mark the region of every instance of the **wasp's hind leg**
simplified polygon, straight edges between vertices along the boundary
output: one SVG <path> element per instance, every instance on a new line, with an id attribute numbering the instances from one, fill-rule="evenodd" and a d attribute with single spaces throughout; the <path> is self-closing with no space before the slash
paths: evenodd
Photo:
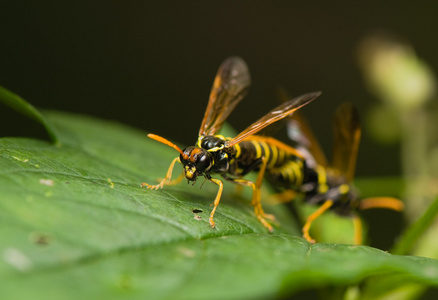
<path id="1" fill-rule="evenodd" d="M 256 216 L 261 223 L 271 232 L 273 231 L 272 226 L 265 220 L 267 219 L 271 221 L 275 221 L 275 216 L 264 212 L 261 202 L 261 196 L 260 189 L 263 179 L 267 164 L 267 162 L 263 157 L 262 164 L 259 171 L 257 178 L 255 182 L 243 179 L 236 179 L 225 177 L 228 180 L 240 185 L 249 186 L 253 189 L 252 203 Z"/>
<path id="2" fill-rule="evenodd" d="M 302 229 L 303 235 L 303 236 L 307 241 L 311 243 L 315 243 L 315 240 L 311 237 L 309 233 L 312 222 L 320 216 L 332 206 L 334 202 L 331 200 L 326 200 L 321 207 L 320 207 L 313 213 L 308 217 L 305 224 Z"/>
<path id="3" fill-rule="evenodd" d="M 362 243 L 362 222 L 360 218 L 357 214 L 353 214 L 352 219 L 353 217 L 354 233 L 354 244 L 357 245 L 361 245 Z"/>
<path id="4" fill-rule="evenodd" d="M 256 208 L 256 206 L 258 210 L 263 218 L 268 219 L 272 221 L 275 221 L 275 217 L 274 215 L 265 213 L 262 207 L 260 190 L 263 180 L 267 165 L 267 161 L 263 156 L 262 161 L 262 165 L 257 177 L 255 185 L 256 185 L 258 192 L 258 198 L 253 197 L 252 201 L 252 205 Z"/>
<path id="5" fill-rule="evenodd" d="M 146 183 L 142 183 L 141 186 L 142 187 L 146 186 L 148 189 L 152 189 L 156 190 L 163 187 L 166 183 L 166 185 L 170 185 L 181 181 L 183 177 L 183 174 L 180 175 L 176 180 L 172 181 L 171 180 L 173 170 L 176 162 L 180 162 L 180 161 L 179 157 L 176 157 L 171 163 L 166 174 L 165 178 L 161 180 L 159 184 L 155 185 L 151 185 Z"/>

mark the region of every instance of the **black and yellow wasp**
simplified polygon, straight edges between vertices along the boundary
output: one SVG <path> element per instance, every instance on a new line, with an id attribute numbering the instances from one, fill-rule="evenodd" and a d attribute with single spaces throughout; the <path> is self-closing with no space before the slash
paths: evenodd
<path id="1" fill-rule="evenodd" d="M 288 135 L 294 144 L 294 148 L 304 157 L 305 165 L 302 184 L 298 189 L 294 187 L 285 189 L 279 196 L 283 202 L 294 199 L 297 191 L 304 196 L 304 202 L 320 206 L 315 212 L 308 217 L 302 229 L 304 238 L 310 242 L 315 242 L 309 233 L 312 222 L 327 210 L 331 209 L 341 215 L 352 217 L 354 226 L 354 244 L 362 244 L 361 221 L 356 211 L 372 208 L 385 208 L 397 211 L 403 210 L 403 204 L 400 200 L 390 197 L 376 197 L 360 199 L 352 185 L 361 134 L 360 122 L 358 112 L 351 103 L 344 103 L 336 110 L 334 118 L 334 143 L 331 163 L 328 164 L 323 152 L 308 124 L 304 117 L 297 112 L 288 119 Z M 288 97 L 284 91 L 280 89 L 280 96 L 283 101 Z"/>
<path id="2" fill-rule="evenodd" d="M 219 179 L 211 177 L 215 174 L 219 174 L 226 180 L 236 184 L 251 187 L 253 192 L 252 201 L 257 219 L 272 232 L 272 227 L 265 219 L 275 219 L 264 212 L 261 203 L 260 187 L 265 176 L 269 177 L 280 184 L 287 183 L 287 185 L 296 189 L 302 185 L 305 165 L 305 158 L 295 149 L 271 137 L 256 135 L 261 130 L 274 123 L 290 115 L 319 96 L 320 92 L 309 93 L 288 101 L 274 109 L 233 138 L 226 138 L 218 134 L 225 120 L 246 94 L 251 83 L 249 72 L 246 64 L 240 57 L 230 57 L 221 64 L 214 81 L 206 111 L 199 132 L 197 143 L 182 150 L 178 146 L 159 136 L 152 134 L 147 135 L 151 138 L 172 147 L 180 153 L 171 163 L 164 179 L 158 185 L 152 185 L 145 183 L 141 185 L 151 189 L 158 189 L 171 182 L 172 172 L 176 161 L 183 164 L 183 173 L 189 182 L 196 182 L 198 177 L 202 176 L 219 187 L 209 219 L 210 227 L 215 228 L 214 215 L 220 201 L 223 189 L 223 182 Z M 250 172 L 258 172 L 255 182 L 242 178 Z"/>

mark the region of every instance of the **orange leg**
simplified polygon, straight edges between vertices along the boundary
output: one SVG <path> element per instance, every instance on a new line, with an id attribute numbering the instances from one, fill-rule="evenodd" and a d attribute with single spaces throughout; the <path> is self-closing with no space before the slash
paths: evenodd
<path id="1" fill-rule="evenodd" d="M 362 243 L 362 222 L 359 216 L 355 214 L 353 216 L 354 235 L 354 244 L 357 245 L 361 245 Z"/>
<path id="2" fill-rule="evenodd" d="M 361 210 L 376 208 L 383 208 L 401 212 L 404 208 L 404 203 L 400 200 L 395 198 L 389 197 L 372 197 L 366 198 L 361 200 L 359 206 Z M 354 240 L 356 245 L 362 244 L 361 230 L 362 226 L 360 218 L 355 214 L 353 221 L 354 222 L 355 234 Z"/>
<path id="3" fill-rule="evenodd" d="M 233 182 L 238 184 L 247 186 L 251 187 L 253 191 L 252 202 L 251 202 L 254 207 L 255 214 L 259 221 L 271 232 L 273 231 L 272 226 L 265 220 L 268 219 L 274 221 L 275 217 L 270 214 L 266 214 L 263 209 L 261 202 L 261 197 L 260 188 L 262 184 L 263 179 L 266 168 L 267 163 L 263 158 L 262 164 L 255 183 L 251 181 L 243 179 L 229 179 Z"/>
<path id="4" fill-rule="evenodd" d="M 361 199 L 359 208 L 362 210 L 374 208 L 383 208 L 390 209 L 396 211 L 402 211 L 404 208 L 404 203 L 398 199 L 390 197 L 371 197 L 369 198 Z"/>
<path id="5" fill-rule="evenodd" d="M 242 185 L 243 185 L 251 187 L 253 191 L 252 202 L 251 202 L 254 207 L 254 209 L 256 216 L 261 223 L 272 233 L 273 229 L 271 225 L 264 219 L 268 218 L 267 219 L 275 220 L 275 217 L 273 215 L 267 214 L 264 211 L 261 204 L 260 193 L 260 187 L 257 186 L 252 182 L 248 180 L 240 179 L 235 179 L 231 181 Z"/>
<path id="6" fill-rule="evenodd" d="M 263 182 L 263 180 L 267 165 L 267 162 L 263 156 L 262 161 L 262 165 L 257 177 L 255 185 L 257 192 L 257 198 L 255 198 L 253 193 L 252 205 L 259 211 L 261 217 L 264 218 L 268 219 L 272 221 L 275 221 L 275 216 L 271 214 L 266 214 L 263 209 L 261 202 L 261 191 L 260 189 Z M 270 232 L 272 232 L 272 228 L 270 225 L 268 228 Z M 258 218 L 260 219 L 259 215 Z"/>
<path id="7" fill-rule="evenodd" d="M 175 185 L 181 182 L 185 177 L 183 172 L 181 172 L 181 173 L 177 178 L 166 183 L 166 185 Z"/>
<path id="8" fill-rule="evenodd" d="M 312 222 L 316 219 L 326 211 L 333 205 L 333 201 L 331 200 L 327 200 L 326 202 L 313 213 L 308 217 L 305 224 L 302 229 L 303 235 L 303 236 L 307 241 L 311 243 L 315 243 L 315 240 L 310 237 L 309 233 Z"/>
<path id="9" fill-rule="evenodd" d="M 223 189 L 223 183 L 222 181 L 217 179 L 211 178 L 210 181 L 211 181 L 219 186 L 219 189 L 213 204 L 214 206 L 210 214 L 209 221 L 211 228 L 215 228 L 214 215 L 217 208 L 219 204 L 221 197 Z"/>
<path id="10" fill-rule="evenodd" d="M 160 188 L 163 188 L 164 184 L 168 184 L 167 185 L 171 184 L 172 181 L 171 180 L 173 170 L 176 162 L 180 162 L 179 156 L 178 158 L 177 156 L 171 163 L 164 179 L 161 180 L 159 184 L 155 185 L 151 185 L 146 183 L 142 183 L 141 186 L 142 187 L 146 186 L 148 189 L 152 189 L 156 190 Z M 179 181 L 183 178 L 178 177 L 177 181 L 178 179 Z M 167 183 L 165 182 L 168 181 Z"/>

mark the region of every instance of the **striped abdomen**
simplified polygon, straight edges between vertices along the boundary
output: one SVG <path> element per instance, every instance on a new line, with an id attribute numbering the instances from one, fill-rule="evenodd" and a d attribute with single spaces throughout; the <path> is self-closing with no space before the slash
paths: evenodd
<path id="1" fill-rule="evenodd" d="M 236 176 L 242 176 L 254 170 L 258 170 L 262 163 L 262 158 L 266 161 L 267 165 L 265 175 L 274 183 L 289 188 L 299 188 L 303 182 L 305 164 L 304 159 L 296 149 L 285 144 L 271 137 L 253 136 L 240 143 L 233 146 L 235 153 L 230 161 L 230 166 L 229 173 Z"/>

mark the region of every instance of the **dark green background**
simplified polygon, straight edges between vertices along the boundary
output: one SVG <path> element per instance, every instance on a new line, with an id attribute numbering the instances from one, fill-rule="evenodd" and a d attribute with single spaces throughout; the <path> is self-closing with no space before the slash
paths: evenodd
<path id="1" fill-rule="evenodd" d="M 186 145 L 195 142 L 214 76 L 219 65 L 228 55 L 239 55 L 246 60 L 251 70 L 253 84 L 249 95 L 229 118 L 230 123 L 239 131 L 278 104 L 274 93 L 275 85 L 282 84 L 293 95 L 319 90 L 325 93 L 305 110 L 326 151 L 331 149 L 331 117 L 336 106 L 343 101 L 352 101 L 363 115 L 376 100 L 365 88 L 356 61 L 355 51 L 358 43 L 364 36 L 377 30 L 386 30 L 412 42 L 418 54 L 435 69 L 438 64 L 436 40 L 436 6 L 416 3 L 414 7 L 394 1 L 373 3 L 312 1 L 159 1 L 152 4 L 145 1 L 0 1 L 0 84 L 20 95 L 38 107 L 51 108 L 87 114 L 118 121 L 165 136 Z M 358 176 L 393 175 L 399 172 L 397 146 L 385 147 L 375 144 L 365 133 L 359 155 Z M 2 106 L 0 136 L 7 136 L 45 134 L 36 125 Z"/>

